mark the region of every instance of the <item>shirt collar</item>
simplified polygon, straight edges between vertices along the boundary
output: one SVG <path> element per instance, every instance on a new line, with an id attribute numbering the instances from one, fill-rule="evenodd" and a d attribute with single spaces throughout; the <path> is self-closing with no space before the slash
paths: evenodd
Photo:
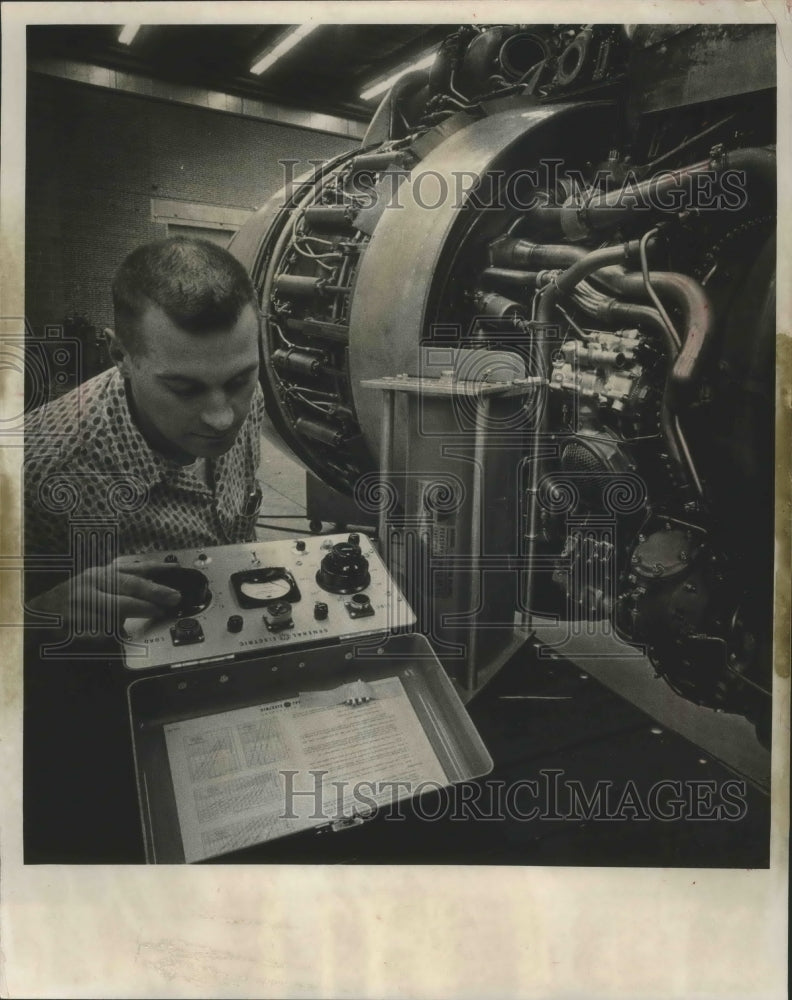
<path id="1" fill-rule="evenodd" d="M 182 474 L 184 466 L 152 449 L 132 418 L 128 400 L 127 382 L 117 369 L 110 384 L 110 396 L 122 423 L 118 434 L 115 428 L 109 428 L 107 446 L 119 468 L 129 456 L 122 454 L 123 443 L 131 441 L 137 446 L 136 467 L 135 471 L 150 487 L 163 480 L 175 481 Z M 190 477 L 185 477 L 187 484 L 191 482 Z"/>

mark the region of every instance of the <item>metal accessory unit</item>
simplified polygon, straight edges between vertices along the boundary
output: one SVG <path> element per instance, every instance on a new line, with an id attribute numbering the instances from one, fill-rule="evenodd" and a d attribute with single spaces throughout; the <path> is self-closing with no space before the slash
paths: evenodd
<path id="1" fill-rule="evenodd" d="M 540 376 L 525 377 L 523 361 L 517 354 L 474 351 L 441 351 L 439 356 L 456 364 L 435 377 L 412 377 L 405 374 L 362 381 L 361 386 L 382 392 L 379 533 L 382 554 L 418 613 L 419 627 L 426 635 L 466 700 L 472 697 L 527 638 L 513 628 L 519 597 L 519 472 L 528 431 L 523 408 L 525 398 L 545 382 Z M 393 467 L 397 400 L 403 400 L 407 446 L 404 468 Z M 432 372 L 432 348 L 424 354 L 425 370 Z"/>

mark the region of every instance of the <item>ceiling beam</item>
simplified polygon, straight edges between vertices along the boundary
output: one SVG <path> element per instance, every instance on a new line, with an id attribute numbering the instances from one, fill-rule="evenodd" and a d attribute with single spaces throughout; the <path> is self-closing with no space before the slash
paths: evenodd
<path id="1" fill-rule="evenodd" d="M 353 119 L 285 106 L 271 101 L 239 96 L 221 91 L 163 81 L 142 74 L 123 71 L 63 58 L 35 57 L 28 62 L 28 68 L 31 72 L 103 88 L 121 91 L 143 97 L 190 105 L 280 124 L 362 140 L 367 125 Z"/>

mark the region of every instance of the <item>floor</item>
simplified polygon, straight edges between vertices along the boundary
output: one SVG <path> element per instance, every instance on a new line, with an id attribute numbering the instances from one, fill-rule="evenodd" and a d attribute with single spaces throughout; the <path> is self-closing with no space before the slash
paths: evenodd
<path id="1" fill-rule="evenodd" d="M 278 540 L 288 532 L 298 536 L 309 532 L 306 514 L 306 469 L 287 453 L 279 450 L 268 438 L 262 438 L 262 460 L 258 472 L 258 478 L 262 491 L 261 513 L 257 536 L 260 541 Z"/>
<path id="2" fill-rule="evenodd" d="M 536 649 L 529 645 L 515 655 L 489 686 L 466 707 L 495 764 L 486 776 L 408 801 L 400 811 L 386 807 L 362 826 L 337 831 L 313 830 L 221 857 L 219 863 L 315 863 L 719 867 L 760 868 L 768 865 L 769 835 L 769 798 L 748 782 L 736 782 L 734 773 L 690 741 L 656 724 L 652 718 L 565 659 L 537 659 Z M 689 807 L 698 789 L 714 791 L 713 805 L 737 788 L 740 808 L 733 816 L 717 818 L 709 808 L 698 814 Z M 647 813 L 653 791 L 678 787 L 685 804 L 678 815 Z M 590 815 L 572 806 L 571 786 L 579 786 L 590 800 L 598 787 L 602 792 L 601 808 Z"/>

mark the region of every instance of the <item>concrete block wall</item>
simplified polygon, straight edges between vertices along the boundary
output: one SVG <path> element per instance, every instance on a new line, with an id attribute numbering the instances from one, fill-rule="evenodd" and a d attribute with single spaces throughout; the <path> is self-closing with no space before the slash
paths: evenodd
<path id="1" fill-rule="evenodd" d="M 151 198 L 173 198 L 253 210 L 282 186 L 281 159 L 309 160 L 330 158 L 358 145 L 358 140 L 245 117 L 225 111 L 168 102 L 30 72 L 28 80 L 28 112 L 26 188 L 26 307 L 31 328 L 38 334 L 73 313 L 82 316 L 99 329 L 113 320 L 109 286 L 115 269 L 126 254 L 140 244 L 166 235 L 166 225 L 151 220 Z"/>

